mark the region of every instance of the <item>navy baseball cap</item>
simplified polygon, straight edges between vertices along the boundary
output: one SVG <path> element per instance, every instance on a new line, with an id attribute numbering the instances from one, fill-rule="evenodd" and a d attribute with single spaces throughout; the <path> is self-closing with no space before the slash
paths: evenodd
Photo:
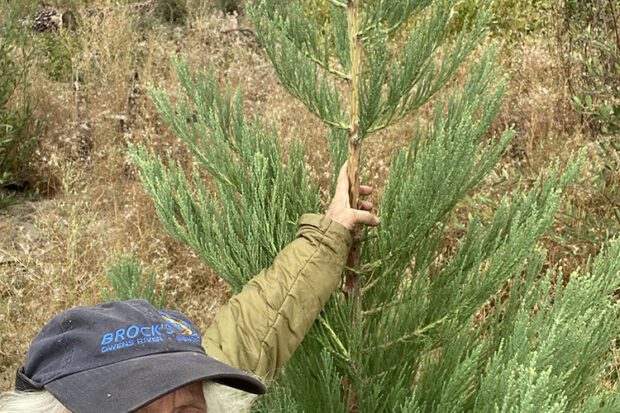
<path id="1" fill-rule="evenodd" d="M 201 337 L 197 327 L 182 314 L 172 310 L 160 311 L 144 300 L 131 300 L 120 302 L 110 302 L 91 307 L 77 307 L 62 312 L 49 321 L 31 343 L 24 365 L 18 369 L 15 389 L 25 391 L 46 389 L 74 413 L 126 413 L 136 410 L 165 395 L 195 381 L 210 380 L 255 394 L 264 394 L 267 388 L 261 381 L 249 374 L 209 357 L 201 344 Z"/>

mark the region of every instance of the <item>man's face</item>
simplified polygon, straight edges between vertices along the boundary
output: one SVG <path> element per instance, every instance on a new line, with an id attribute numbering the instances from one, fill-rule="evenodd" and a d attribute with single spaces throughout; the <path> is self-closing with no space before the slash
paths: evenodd
<path id="1" fill-rule="evenodd" d="M 181 388 L 158 399 L 146 406 L 133 413 L 205 413 L 207 412 L 202 383 L 198 382 Z M 72 413 L 72 412 L 65 408 L 65 413 Z"/>
<path id="2" fill-rule="evenodd" d="M 146 406 L 136 411 L 135 413 L 206 413 L 206 404 L 203 392 L 202 383 L 198 382 L 181 388 L 158 399 Z"/>

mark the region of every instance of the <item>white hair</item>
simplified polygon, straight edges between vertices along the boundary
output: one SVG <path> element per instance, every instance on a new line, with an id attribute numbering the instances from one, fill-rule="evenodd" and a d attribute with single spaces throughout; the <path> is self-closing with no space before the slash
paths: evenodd
<path id="1" fill-rule="evenodd" d="M 52 395 L 47 391 L 8 391 L 0 395 L 0 413 L 24 413 L 28 412 L 37 413 L 66 413 L 67 409 Z"/>
<path id="2" fill-rule="evenodd" d="M 205 397 L 207 409 L 207 413 L 249 413 L 252 405 L 257 396 L 253 394 L 211 381 L 205 381 L 203 385 L 203 390 Z"/>
<path id="3" fill-rule="evenodd" d="M 45 390 L 41 391 L 8 391 L 0 394 L 0 413 L 67 413 L 68 411 L 52 394 Z M 203 385 L 203 390 L 207 407 L 207 413 L 229 413 L 233 412 L 244 413 L 248 413 L 256 396 L 215 382 L 205 381 Z"/>

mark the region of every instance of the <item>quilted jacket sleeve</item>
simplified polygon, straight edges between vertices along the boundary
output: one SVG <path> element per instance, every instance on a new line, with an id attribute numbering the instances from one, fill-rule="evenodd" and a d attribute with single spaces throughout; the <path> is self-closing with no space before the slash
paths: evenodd
<path id="1" fill-rule="evenodd" d="M 271 266 L 257 275 L 219 311 L 203 337 L 203 344 L 208 354 L 221 361 L 254 374 L 268 381 L 273 378 L 278 368 L 285 364 L 299 345 L 331 294 L 340 284 L 341 276 L 351 244 L 351 235 L 345 227 L 322 215 L 306 214 L 300 219 L 297 237 L 279 253 Z"/>

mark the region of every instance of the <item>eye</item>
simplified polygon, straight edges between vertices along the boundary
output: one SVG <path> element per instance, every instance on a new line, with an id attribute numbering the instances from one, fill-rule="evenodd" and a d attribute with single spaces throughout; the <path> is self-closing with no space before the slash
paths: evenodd
<path id="1" fill-rule="evenodd" d="M 185 407 L 181 407 L 179 410 L 175 410 L 175 413 L 206 413 L 206 409 L 190 406 L 183 406 Z"/>

